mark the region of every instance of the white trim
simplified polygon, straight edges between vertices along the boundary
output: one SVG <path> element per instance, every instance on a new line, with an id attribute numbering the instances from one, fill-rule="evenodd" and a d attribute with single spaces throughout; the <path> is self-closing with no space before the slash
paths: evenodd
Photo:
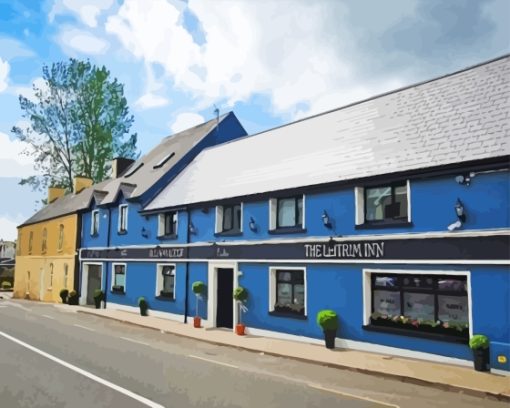
<path id="1" fill-rule="evenodd" d="M 269 310 L 270 312 L 274 311 L 274 304 L 276 301 L 276 270 L 298 270 L 303 271 L 304 287 L 304 317 L 308 316 L 307 299 L 307 270 L 306 266 L 292 266 L 292 267 L 281 265 L 283 266 L 269 266 L 269 280 L 270 284 L 269 295 Z M 274 264 L 275 262 L 271 262 Z"/>
<path id="2" fill-rule="evenodd" d="M 502 229 L 480 230 L 464 230 L 455 232 L 443 231 L 419 233 L 394 233 L 388 234 L 352 235 L 344 235 L 340 237 L 334 237 L 336 242 L 351 241 L 382 240 L 405 239 L 422 239 L 468 237 L 501 236 L 505 236 L 510 235 L 510 229 L 506 228 Z M 328 242 L 331 236 L 327 236 L 311 236 L 296 238 L 274 238 L 262 240 L 240 240 L 221 242 L 221 245 L 250 245 L 269 244 L 292 243 L 297 243 L 314 241 L 319 242 Z M 157 244 L 161 247 L 171 247 L 202 246 L 213 245 L 210 241 L 176 244 Z M 126 245 L 117 247 L 126 249 L 133 248 L 152 248 L 156 245 Z M 97 247 L 83 247 L 79 250 L 92 250 L 111 249 L 112 247 L 99 246 Z"/>
<path id="3" fill-rule="evenodd" d="M 126 263 L 114 262 L 116 263 L 112 263 L 111 272 L 111 280 L 110 291 L 112 291 L 115 281 L 115 266 L 119 265 L 123 265 L 124 267 L 124 293 L 128 292 L 127 291 L 127 265 Z"/>
<path id="4" fill-rule="evenodd" d="M 93 236 L 99 233 L 99 226 L 100 220 L 99 211 L 98 209 L 91 211 L 91 218 L 90 235 Z M 97 230 L 95 230 L 95 216 L 97 215 L 98 222 L 97 223 Z"/>
<path id="5" fill-rule="evenodd" d="M 178 322 L 183 323 L 184 319 L 184 315 L 177 314 L 150 309 L 148 309 L 148 315 L 151 316 L 160 318 L 167 319 Z M 118 304 L 116 303 L 108 302 L 107 308 L 110 309 L 128 312 L 136 314 L 140 313 L 139 307 Z M 187 319 L 191 320 L 191 324 L 193 323 L 193 319 Z M 207 322 L 207 320 L 202 320 L 202 322 Z"/>
<path id="6" fill-rule="evenodd" d="M 216 234 L 221 232 L 222 231 L 223 217 L 223 206 L 217 205 L 215 208 L 215 232 Z"/>
<path id="7" fill-rule="evenodd" d="M 502 370 L 491 368 L 490 370 L 492 374 L 496 374 L 506 376 L 510 376 L 510 371 Z"/>
<path id="8" fill-rule="evenodd" d="M 174 283 L 172 292 L 174 296 L 171 298 L 175 300 L 175 292 L 177 276 L 176 272 L 177 268 L 175 263 L 157 263 L 156 266 L 156 280 L 155 295 L 156 297 L 160 296 L 160 291 L 162 290 L 164 281 L 163 278 L 162 274 L 162 270 L 164 266 L 172 266 L 173 268 Z"/>
<path id="9" fill-rule="evenodd" d="M 268 205 L 269 211 L 269 230 L 275 230 L 277 224 L 276 220 L 277 216 L 277 199 L 275 198 L 270 198 L 268 202 L 270 204 Z"/>
<path id="10" fill-rule="evenodd" d="M 238 266 L 237 262 L 227 262 L 223 261 L 221 262 L 209 262 L 208 267 L 208 279 L 207 286 L 208 290 L 207 299 L 207 310 L 208 322 L 203 324 L 206 327 L 216 327 L 217 321 L 217 283 L 218 269 L 222 268 L 229 269 L 233 269 L 233 288 L 238 287 Z M 234 311 L 233 316 L 233 332 L 235 329 L 235 325 L 237 321 L 236 305 L 234 300 L 232 297 L 232 306 Z"/>
<path id="11" fill-rule="evenodd" d="M 407 179 L 406 185 L 407 187 L 407 202 L 408 222 L 412 222 L 411 202 L 411 194 L 410 179 Z"/>
<path id="12" fill-rule="evenodd" d="M 100 287 L 103 291 L 104 271 L 104 266 L 102 262 L 85 262 L 82 264 L 81 279 L 82 279 L 81 286 L 81 295 L 79 299 L 79 305 L 86 305 L 86 303 L 88 292 L 88 274 L 89 270 L 88 269 L 90 265 L 96 265 L 101 267 L 101 285 Z"/>
<path id="13" fill-rule="evenodd" d="M 360 225 L 364 223 L 364 188 L 359 186 L 355 187 L 354 186 L 354 190 L 355 212 L 355 225 Z"/>
<path id="14" fill-rule="evenodd" d="M 125 231 L 127 232 L 128 230 L 128 216 L 129 208 L 128 204 L 122 204 L 118 206 L 119 211 L 118 218 L 118 226 L 117 230 L 118 232 Z M 126 208 L 125 223 L 125 228 L 126 229 L 122 230 L 121 219 L 122 212 L 122 208 Z"/>
<path id="15" fill-rule="evenodd" d="M 377 259 L 373 260 L 368 259 L 338 260 L 297 259 L 245 259 L 229 259 L 229 261 L 236 262 L 263 263 L 267 263 L 271 264 L 275 263 L 312 264 L 395 264 L 418 265 L 510 265 L 510 260 L 420 260 L 404 260 L 400 259 L 386 260 Z M 131 258 L 80 258 L 80 261 L 85 262 L 91 260 L 109 262 L 115 261 L 132 262 L 156 262 L 158 259 L 149 259 L 145 258 L 141 259 Z M 165 260 L 172 262 L 195 262 L 202 263 L 213 262 L 216 260 L 201 258 L 165 258 Z M 222 259 L 217 261 L 226 261 Z"/>
<path id="16" fill-rule="evenodd" d="M 398 357 L 419 359 L 422 360 L 468 367 L 472 367 L 473 363 L 471 360 L 466 360 L 429 353 L 387 346 L 340 338 L 335 338 L 335 347 L 340 348 L 356 350 L 373 353 L 390 355 Z M 246 327 L 246 334 L 265 337 L 294 341 L 319 345 L 323 345 L 325 340 L 302 336 L 300 336 L 261 329 Z M 492 372 L 497 371 L 491 369 Z"/>
<path id="17" fill-rule="evenodd" d="M 306 219 L 306 204 L 305 206 L 306 200 L 306 196 L 307 195 L 303 194 L 302 199 L 302 215 L 301 224 L 303 229 L 307 228 L 306 227 L 305 221 Z"/>
<path id="18" fill-rule="evenodd" d="M 243 233 L 243 229 L 244 213 L 244 204 L 241 200 L 240 207 L 240 212 L 241 210 L 240 217 L 240 222 L 239 229 L 240 227 L 240 232 Z"/>
<path id="19" fill-rule="evenodd" d="M 392 269 L 371 269 L 373 268 L 365 269 L 362 270 L 363 278 L 363 322 L 366 326 L 369 322 L 372 307 L 371 286 L 370 274 L 375 273 L 396 274 L 419 275 L 438 275 L 461 276 L 465 276 L 467 284 L 468 312 L 469 336 L 473 335 L 472 301 L 471 278 L 471 271 L 426 270 L 414 270 Z"/>

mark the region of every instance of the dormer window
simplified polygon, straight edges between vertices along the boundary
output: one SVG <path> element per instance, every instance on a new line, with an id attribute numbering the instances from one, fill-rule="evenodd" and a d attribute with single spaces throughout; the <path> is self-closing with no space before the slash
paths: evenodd
<path id="1" fill-rule="evenodd" d="M 241 204 L 237 204 L 218 206 L 216 208 L 216 225 L 215 232 L 218 234 L 238 234 L 242 233 L 242 202 Z"/>
<path id="2" fill-rule="evenodd" d="M 161 167 L 169 160 L 174 156 L 176 155 L 174 154 L 176 153 L 172 152 L 163 157 L 157 164 L 153 166 L 153 169 L 156 169 Z"/>
<path id="3" fill-rule="evenodd" d="M 161 237 L 171 238 L 176 237 L 177 233 L 177 212 L 173 211 L 172 212 L 168 212 L 161 214 L 159 214 L 158 219 L 158 237 L 163 238 Z"/>
<path id="4" fill-rule="evenodd" d="M 128 205 L 123 204 L 119 206 L 118 230 L 118 233 L 123 234 L 127 232 L 128 218 Z"/>
<path id="5" fill-rule="evenodd" d="M 90 235 L 95 236 L 98 234 L 99 228 L 99 219 L 100 221 L 99 214 L 99 210 L 93 210 L 91 214 L 91 226 Z"/>

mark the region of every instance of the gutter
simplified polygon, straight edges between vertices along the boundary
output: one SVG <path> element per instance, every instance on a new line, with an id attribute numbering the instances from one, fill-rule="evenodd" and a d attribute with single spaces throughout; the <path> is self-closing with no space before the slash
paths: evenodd
<path id="1" fill-rule="evenodd" d="M 107 240 L 106 247 L 108 248 L 110 247 L 111 233 L 111 207 L 107 207 L 108 211 L 108 223 L 107 236 Z M 107 268 L 106 267 L 105 275 L 105 279 L 104 302 L 104 308 L 106 309 L 107 303 L 107 299 L 108 289 L 107 291 L 108 285 L 108 276 L 110 275 L 107 270 Z M 107 267 L 109 263 L 110 262 L 106 262 Z"/>

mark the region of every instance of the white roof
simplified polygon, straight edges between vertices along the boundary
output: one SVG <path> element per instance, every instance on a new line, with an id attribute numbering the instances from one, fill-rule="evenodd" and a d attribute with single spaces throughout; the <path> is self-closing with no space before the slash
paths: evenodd
<path id="1" fill-rule="evenodd" d="M 510 154 L 509 92 L 510 88 L 510 55 L 445 77 L 397 91 L 258 134 L 206 149 L 164 189 L 145 209 L 150 210 L 211 201 L 260 193 L 405 171 L 506 155 Z"/>

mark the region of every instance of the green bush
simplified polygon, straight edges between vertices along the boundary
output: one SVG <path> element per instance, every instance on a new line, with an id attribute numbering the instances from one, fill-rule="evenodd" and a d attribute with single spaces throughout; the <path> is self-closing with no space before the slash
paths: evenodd
<path id="1" fill-rule="evenodd" d="M 73 289 L 70 293 L 69 291 L 68 304 L 71 305 L 78 305 L 79 301 L 79 297 L 78 293 L 74 290 Z"/>
<path id="2" fill-rule="evenodd" d="M 66 289 L 62 289 L 59 294 L 62 300 L 62 303 L 66 303 L 68 299 L 69 293 L 70 292 Z"/>
<path id="3" fill-rule="evenodd" d="M 469 347 L 474 350 L 479 349 L 487 349 L 489 346 L 489 339 L 485 335 L 481 335 L 477 334 L 479 335 L 474 335 L 470 338 L 469 343 Z"/>
<path id="4" fill-rule="evenodd" d="M 140 297 L 139 299 L 138 297 L 138 304 L 140 308 L 147 308 L 148 306 L 146 299 L 144 297 Z"/>
<path id="5" fill-rule="evenodd" d="M 322 310 L 318 312 L 317 317 L 317 322 L 320 327 L 324 330 L 337 330 L 338 328 L 338 317 L 336 313 L 332 310 Z"/>
<path id="6" fill-rule="evenodd" d="M 235 288 L 233 292 L 233 298 L 237 301 L 239 301 L 244 302 L 248 297 L 248 292 L 244 287 L 238 286 L 240 287 Z"/>
<path id="7" fill-rule="evenodd" d="M 205 290 L 205 286 L 204 282 L 200 281 L 197 281 L 192 284 L 192 288 L 193 292 L 197 295 L 203 294 Z"/>
<path id="8" fill-rule="evenodd" d="M 3 281 L 1 284 L 1 288 L 5 290 L 8 290 L 12 288 L 12 284 L 8 281 Z"/>
<path id="9" fill-rule="evenodd" d="M 98 299 L 103 300 L 104 294 L 104 292 L 100 289 L 95 289 L 94 292 L 94 296 L 93 294 L 94 299 Z"/>

